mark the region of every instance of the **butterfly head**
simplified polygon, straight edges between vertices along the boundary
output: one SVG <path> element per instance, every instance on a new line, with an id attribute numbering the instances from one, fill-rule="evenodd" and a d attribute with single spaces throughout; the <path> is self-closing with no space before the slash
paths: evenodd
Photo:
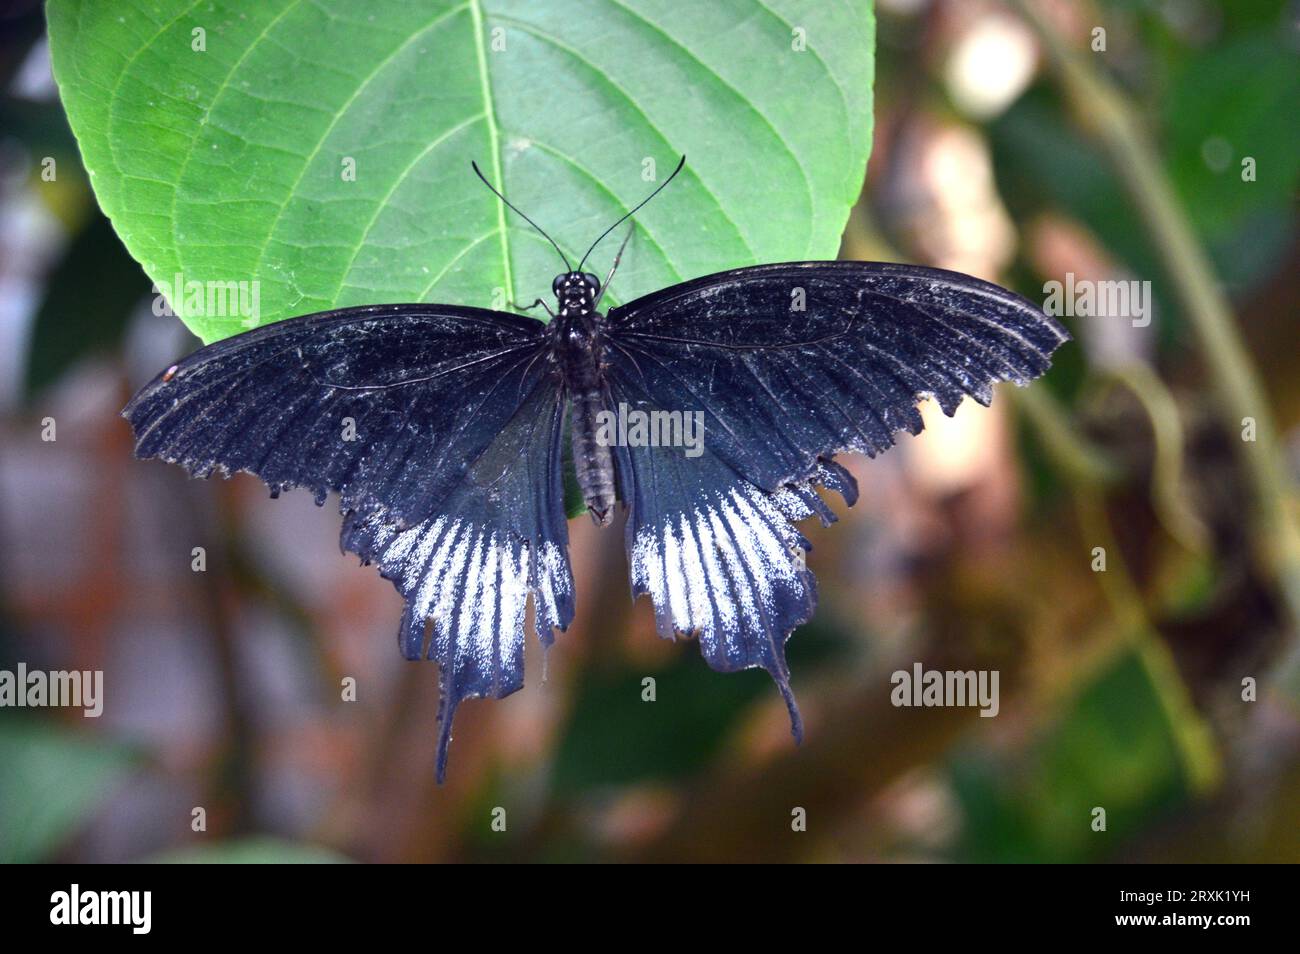
<path id="1" fill-rule="evenodd" d="M 558 244 L 535 222 L 510 202 L 486 177 L 475 162 L 470 161 L 474 172 L 487 188 L 505 205 L 517 214 L 549 242 L 565 265 L 566 271 L 556 277 L 553 283 L 553 291 L 563 309 L 583 314 L 594 311 L 600 297 L 601 285 L 596 275 L 582 271 L 582 267 L 595 249 L 612 231 L 642 208 L 671 182 L 684 167 L 685 159 L 683 154 L 672 173 L 645 198 L 623 215 L 597 238 L 588 249 L 575 269 Z M 622 253 L 621 247 L 606 282 L 612 277 Z M 622 246 L 627 245 L 626 238 Z"/>
<path id="2" fill-rule="evenodd" d="M 595 274 L 576 271 L 572 271 L 555 276 L 553 283 L 553 291 L 562 309 L 583 312 L 593 309 L 600 290 L 600 282 Z"/>

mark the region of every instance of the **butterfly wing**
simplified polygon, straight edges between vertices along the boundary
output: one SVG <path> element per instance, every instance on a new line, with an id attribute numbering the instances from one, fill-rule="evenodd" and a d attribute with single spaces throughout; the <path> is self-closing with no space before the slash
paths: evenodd
<path id="1" fill-rule="evenodd" d="M 341 545 L 378 566 L 406 600 L 398 641 L 409 659 L 425 655 L 426 620 L 433 621 L 427 656 L 439 662 L 441 686 L 438 774 L 443 777 L 454 709 L 467 696 L 506 696 L 523 684 L 523 617 L 528 596 L 534 597 L 535 631 L 545 647 L 574 617 L 560 465 L 563 406 L 560 379 L 546 357 L 545 325 L 533 319 L 477 309 L 432 305 L 400 305 L 348 309 L 282 321 L 201 349 L 145 386 L 124 411 L 137 436 L 137 455 L 179 463 L 196 476 L 243 470 L 259 475 L 274 490 L 306 486 L 321 504 L 329 491 L 339 492 L 344 520 Z"/>
<path id="2" fill-rule="evenodd" d="M 425 656 L 426 618 L 433 628 L 426 656 L 439 662 L 440 690 L 437 777 L 443 780 L 453 719 L 457 706 L 465 697 L 504 697 L 522 687 L 524 678 L 524 613 L 529 594 L 534 598 L 534 631 L 545 649 L 553 642 L 553 629 L 566 630 L 574 615 L 574 591 L 567 554 L 567 522 L 563 508 L 562 461 L 563 404 L 557 386 L 538 387 L 473 464 L 438 516 L 404 530 L 394 527 L 382 512 L 345 514 L 342 546 L 377 564 L 407 600 L 398 639 L 408 660 Z"/>
<path id="3" fill-rule="evenodd" d="M 708 663 L 723 671 L 760 666 L 772 673 L 788 703 L 796 736 L 801 728 L 789 689 L 783 646 L 793 628 L 812 616 L 816 583 L 802 561 L 807 542 L 790 523 L 812 515 L 835 519 L 814 488 L 836 489 L 851 505 L 857 493 L 851 476 L 832 461 L 835 453 L 851 449 L 871 456 L 893 445 L 897 432 L 923 429 L 917 401 L 931 395 L 949 416 L 967 394 L 987 406 L 997 380 L 1026 384 L 1049 368 L 1051 354 L 1069 335 L 1033 304 L 996 285 L 938 269 L 878 263 L 827 262 L 760 266 L 710 276 L 658 292 L 609 311 L 605 350 L 610 408 L 698 413 L 703 423 L 702 453 L 692 460 L 680 448 L 622 447 L 616 453 L 620 495 L 629 508 L 627 542 L 634 595 L 650 593 L 661 634 L 696 633 Z"/>
<path id="4" fill-rule="evenodd" d="M 684 457 L 679 448 L 635 446 L 614 448 L 620 498 L 629 506 L 626 539 L 633 597 L 648 593 L 654 606 L 658 633 L 668 639 L 679 633 L 696 636 L 709 666 L 725 673 L 759 666 L 770 673 L 785 699 L 796 739 L 802 737 L 801 720 L 791 689 L 783 647 L 793 629 L 811 619 L 816 603 L 815 580 L 801 556 L 811 545 L 792 524 L 815 514 L 828 524 L 836 518 L 813 488 L 819 484 L 839 491 L 850 504 L 857 499 L 853 477 L 829 459 L 808 476 L 769 493 L 742 477 L 711 450 L 694 459 Z M 615 400 L 640 403 L 646 397 L 625 380 L 610 389 Z"/>
<path id="5" fill-rule="evenodd" d="M 248 471 L 262 478 L 274 491 L 305 486 L 321 501 L 331 491 L 339 492 L 344 509 L 384 509 L 394 521 L 412 523 L 428 519 L 459 483 L 463 464 L 481 452 L 515 412 L 528 390 L 546 375 L 544 325 L 535 319 L 480 309 L 433 305 L 383 305 L 337 310 L 274 323 L 200 349 L 147 384 L 122 412 L 136 429 L 138 458 L 156 457 L 182 466 L 194 476 Z"/>

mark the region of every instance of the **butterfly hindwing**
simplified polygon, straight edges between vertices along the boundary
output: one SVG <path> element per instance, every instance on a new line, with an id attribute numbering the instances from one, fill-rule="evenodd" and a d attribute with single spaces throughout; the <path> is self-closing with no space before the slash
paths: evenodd
<path id="1" fill-rule="evenodd" d="M 796 739 L 802 737 L 802 724 L 791 690 L 784 648 L 792 630 L 811 619 L 816 605 L 816 581 L 801 557 L 810 545 L 793 524 L 814 514 L 827 524 L 836 519 L 814 488 L 819 485 L 837 489 L 850 504 L 857 498 L 853 477 L 833 462 L 824 461 L 810 478 L 770 492 L 741 477 L 709 450 L 692 460 L 674 448 L 635 446 L 615 449 L 620 495 L 630 510 L 625 533 L 633 597 L 649 593 L 654 606 L 657 632 L 666 639 L 681 633 L 697 638 L 707 663 L 717 671 L 728 672 L 757 667 L 767 670 L 783 693 Z M 636 399 L 633 390 L 616 387 L 613 393 L 622 400 Z"/>
<path id="2" fill-rule="evenodd" d="M 800 726 L 789 690 L 783 646 L 792 629 L 812 616 L 816 586 L 800 555 L 807 542 L 791 524 L 809 516 L 834 519 L 815 487 L 835 489 L 851 504 L 857 495 L 852 478 L 832 460 L 837 451 L 856 450 L 872 456 L 893 445 L 897 431 L 920 432 L 923 423 L 916 404 L 928 394 L 950 415 L 967 394 L 987 405 L 996 380 L 1025 384 L 1046 371 L 1052 351 L 1069 337 L 1059 325 L 1021 297 L 979 279 L 935 269 L 876 263 L 830 262 L 763 266 L 723 273 L 676 286 L 611 310 L 605 332 L 609 411 L 672 412 L 698 414 L 703 424 L 702 453 L 692 460 L 679 448 L 625 446 L 617 451 L 620 493 L 629 509 L 627 542 L 634 594 L 650 593 L 661 634 L 696 633 L 708 663 L 723 671 L 760 665 L 772 673 L 789 705 L 796 735 Z"/>
<path id="3" fill-rule="evenodd" d="M 470 697 L 501 698 L 521 688 L 524 680 L 524 613 L 530 593 L 534 600 L 534 631 L 545 649 L 553 642 L 553 629 L 566 630 L 574 615 L 574 588 L 567 553 L 568 542 L 561 475 L 563 410 L 557 381 L 538 387 L 468 471 L 465 479 L 443 506 L 444 514 L 401 531 L 381 514 L 346 513 L 341 545 L 377 565 L 407 600 L 398 640 L 407 659 L 436 659 L 440 674 L 438 780 L 443 780 L 453 719 L 460 701 Z M 426 618 L 431 629 L 426 650 Z"/>
<path id="4" fill-rule="evenodd" d="M 508 695 L 523 684 L 524 611 L 532 595 L 537 636 L 545 648 L 572 620 L 574 606 L 561 478 L 562 386 L 554 367 L 546 359 L 545 325 L 529 318 L 444 305 L 372 306 L 288 320 L 203 348 L 147 385 L 124 410 L 137 435 L 137 455 L 178 462 L 197 475 L 248 470 L 275 488 L 306 486 L 321 503 L 329 491 L 339 492 L 344 519 L 340 545 L 378 566 L 406 600 L 398 641 L 409 659 L 425 655 L 426 619 L 432 623 L 426 656 L 440 663 L 438 777 L 443 778 L 454 712 L 464 697 Z"/>

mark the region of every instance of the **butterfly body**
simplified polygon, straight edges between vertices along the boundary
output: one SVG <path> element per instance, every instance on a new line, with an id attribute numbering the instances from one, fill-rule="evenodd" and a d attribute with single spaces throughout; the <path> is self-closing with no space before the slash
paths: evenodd
<path id="1" fill-rule="evenodd" d="M 575 475 L 589 513 L 596 524 L 604 526 L 611 522 L 616 501 L 614 459 L 608 443 L 599 439 L 598 415 L 607 408 L 607 394 L 603 379 L 603 315 L 595 308 L 601 289 L 595 275 L 569 271 L 554 278 L 553 289 L 560 304 L 551 325 L 554 358 L 561 371 L 564 391 L 571 408 L 571 438 Z"/>

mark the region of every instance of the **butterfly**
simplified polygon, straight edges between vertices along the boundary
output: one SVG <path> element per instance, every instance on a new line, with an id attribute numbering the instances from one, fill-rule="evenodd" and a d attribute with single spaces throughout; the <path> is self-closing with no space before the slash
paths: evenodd
<path id="1" fill-rule="evenodd" d="M 794 524 L 815 516 L 826 526 L 837 518 L 817 489 L 833 490 L 851 507 L 859 494 L 854 479 L 834 458 L 847 450 L 873 456 L 923 425 L 917 402 L 929 396 L 950 416 L 967 395 L 987 406 L 998 380 L 1024 385 L 1045 372 L 1067 333 L 1034 304 L 996 285 L 955 272 L 909 265 L 844 261 L 802 262 L 738 268 L 674 285 L 603 312 L 598 307 L 623 255 L 621 248 L 604 282 L 582 268 L 599 242 L 658 193 L 683 168 L 684 156 L 671 177 L 597 239 L 575 269 L 552 239 L 473 169 L 496 195 L 552 243 L 566 267 L 553 281 L 549 323 L 524 314 L 432 303 L 368 305 L 286 319 L 203 347 L 147 383 L 122 412 L 134 429 L 137 456 L 178 463 L 196 478 L 247 470 L 272 489 L 307 488 L 319 505 L 336 492 L 343 520 L 340 546 L 376 566 L 405 599 L 398 640 L 404 657 L 439 663 L 437 778 L 444 779 L 455 710 L 466 697 L 504 697 L 524 685 L 525 607 L 533 604 L 535 637 L 547 648 L 574 618 L 575 590 L 569 559 L 563 471 L 566 428 L 577 482 L 593 521 L 606 526 L 621 501 L 633 599 L 648 593 L 660 636 L 694 635 L 709 666 L 724 673 L 761 666 L 771 674 L 787 706 L 794 737 L 803 737 L 784 649 L 791 632 L 813 616 L 817 588 L 803 557 L 811 545 Z M 685 422 L 696 422 L 703 437 L 687 448 L 680 439 Z"/>

